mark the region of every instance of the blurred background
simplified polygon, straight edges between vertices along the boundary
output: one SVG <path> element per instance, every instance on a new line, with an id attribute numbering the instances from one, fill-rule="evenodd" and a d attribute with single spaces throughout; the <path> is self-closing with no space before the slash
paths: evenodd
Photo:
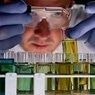
<path id="1" fill-rule="evenodd" d="M 77 4 L 86 4 L 87 2 L 90 2 L 90 1 L 95 1 L 95 0 L 74 0 Z M 5 1 L 5 2 L 8 1 L 8 2 L 12 0 L 0 0 L 0 2 L 4 2 Z M 15 1 L 17 1 L 15 0 Z M 13 1 L 14 1 L 14 0 Z"/>
<path id="2" fill-rule="evenodd" d="M 78 4 L 85 4 L 91 1 L 95 1 L 95 0 L 73 0 Z"/>

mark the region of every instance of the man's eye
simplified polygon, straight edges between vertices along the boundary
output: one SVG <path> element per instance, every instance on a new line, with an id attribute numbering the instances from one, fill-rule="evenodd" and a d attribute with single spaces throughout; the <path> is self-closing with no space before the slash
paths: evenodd
<path id="1" fill-rule="evenodd" d="M 62 13 L 60 12 L 56 12 L 52 14 L 52 16 L 57 17 L 62 17 Z"/>

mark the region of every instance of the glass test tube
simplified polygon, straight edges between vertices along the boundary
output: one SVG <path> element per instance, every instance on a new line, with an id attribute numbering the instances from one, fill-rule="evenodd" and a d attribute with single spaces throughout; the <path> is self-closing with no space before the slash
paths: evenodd
<path id="1" fill-rule="evenodd" d="M 57 62 L 56 64 L 55 62 L 55 66 L 56 74 L 59 75 L 70 75 L 71 71 L 70 73 L 71 67 L 71 63 L 67 62 L 69 63 L 65 62 L 67 63 L 63 62 Z M 56 90 L 63 91 L 67 91 L 67 92 L 71 90 L 71 78 L 57 78 L 56 81 L 57 79 Z"/>
<path id="2" fill-rule="evenodd" d="M 12 57 L 13 53 L 14 52 L 8 52 L 10 53 L 6 52 L 2 53 L 4 52 L 0 52 L 0 75 L 4 74 L 2 75 L 4 75 L 8 72 L 15 72 L 14 59 L 12 58 L 13 56 Z M 4 95 L 5 91 L 5 78 L 0 78 L 0 93 L 3 93 Z"/>
<path id="3" fill-rule="evenodd" d="M 15 56 L 16 58 L 15 57 L 16 63 L 16 69 L 17 67 L 16 72 L 18 74 L 22 74 L 20 75 L 27 74 L 25 75 L 30 74 L 34 74 L 34 65 L 31 65 L 35 63 L 31 63 L 32 61 L 28 58 L 30 57 L 30 53 L 24 52 L 19 52 L 15 54 L 17 55 Z M 22 92 L 20 93 L 25 92 L 31 92 L 33 89 L 33 79 L 31 78 L 32 79 L 28 78 L 18 78 L 17 83 L 17 87 L 18 93 Z"/>
<path id="4" fill-rule="evenodd" d="M 78 62 L 74 64 L 74 74 L 81 75 L 88 75 L 89 73 L 89 64 L 87 54 L 78 54 L 79 61 Z M 76 92 L 87 91 L 88 91 L 88 78 L 74 78 L 74 89 Z"/>
<path id="5" fill-rule="evenodd" d="M 62 41 L 63 50 L 66 56 L 65 57 L 66 62 L 68 59 L 70 63 L 71 62 L 70 66 L 71 65 L 70 67 L 71 69 L 70 70 L 70 74 L 74 74 L 74 62 L 77 62 L 77 44 L 76 40 L 70 39 L 64 39 L 66 40 Z M 74 84 L 75 86 L 74 79 L 75 78 L 70 78 L 71 82 L 69 82 L 69 85 L 71 83 L 71 90 L 74 90 Z"/>
<path id="6" fill-rule="evenodd" d="M 86 61 L 84 60 L 85 58 L 84 59 L 85 56 L 82 57 L 82 60 L 78 60 L 80 59 L 78 56 L 77 48 L 77 44 L 76 40 L 70 39 L 72 40 L 67 40 L 69 39 L 65 40 L 62 42 L 63 46 L 63 51 L 65 51 L 65 53 L 72 53 L 70 54 L 74 56 L 71 56 L 70 60 L 72 64 L 73 68 L 74 69 L 70 71 L 73 71 L 73 74 L 78 74 L 76 75 L 81 74 L 88 74 L 88 65 L 86 65 L 88 58 L 86 58 Z M 88 84 L 88 79 L 86 78 L 71 78 L 72 82 L 72 90 L 73 90 L 78 92 L 82 90 L 87 90 Z M 68 56 L 67 57 L 68 59 Z"/>
<path id="7" fill-rule="evenodd" d="M 54 70 L 54 67 L 52 61 L 52 54 L 50 53 L 46 53 L 42 54 L 44 53 L 41 54 L 40 52 L 39 57 L 40 57 L 39 60 L 41 60 L 37 62 L 37 73 L 45 73 L 46 75 L 48 74 L 52 75 L 50 74 L 53 74 Z M 47 78 L 45 81 L 45 89 L 46 91 L 50 91 L 55 90 L 55 84 L 53 78 Z"/>
<path id="8" fill-rule="evenodd" d="M 95 54 L 90 54 L 90 75 L 95 75 Z M 90 94 L 95 94 L 95 78 L 90 78 Z"/>

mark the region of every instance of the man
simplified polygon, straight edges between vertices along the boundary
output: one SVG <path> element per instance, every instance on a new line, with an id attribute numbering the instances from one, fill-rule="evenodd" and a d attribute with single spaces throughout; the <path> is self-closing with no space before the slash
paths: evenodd
<path id="1" fill-rule="evenodd" d="M 63 1 L 65 0 L 46 0 L 44 3 L 44 0 L 38 0 L 40 1 L 32 0 L 26 0 L 26 3 L 29 5 L 31 5 L 31 11 L 32 20 L 30 24 L 26 25 L 25 26 L 25 30 L 23 34 L 21 44 L 16 46 L 12 49 L 9 50 L 17 52 L 20 51 L 24 51 L 41 52 L 53 52 L 56 48 L 56 50 L 58 53 L 62 53 L 63 52 L 62 45 L 61 41 L 63 40 L 65 36 L 64 33 L 69 24 L 70 19 L 71 15 L 71 9 L 68 9 L 71 6 L 73 2 L 70 1 L 72 0 Z M 46 67 L 40 67 L 39 72 L 43 72 L 44 69 L 44 73 L 48 73 L 50 70 L 48 66 L 44 66 Z M 24 88 L 20 88 L 19 84 L 18 87 L 19 85 L 18 89 L 21 90 L 27 90 Z M 29 85 L 25 87 L 28 89 Z M 48 88 L 47 86 L 46 89 Z M 64 8 L 68 8 L 66 9 Z M 62 21 L 63 19 L 63 23 Z M 61 49 L 60 47 L 61 45 Z M 46 7 L 48 8 L 45 8 Z M 25 84 L 25 81 L 24 82 Z"/>
<path id="2" fill-rule="evenodd" d="M 67 18 L 63 16 L 64 19 L 61 19 L 61 16 L 60 18 L 57 22 L 57 20 L 54 20 L 58 18 L 52 19 L 54 17 L 50 16 L 52 17 L 46 17 L 46 19 L 42 18 L 44 17 L 42 15 L 38 14 L 36 15 L 38 16 L 42 16 L 40 19 L 41 20 L 40 22 L 38 18 L 38 21 L 35 20 L 31 21 L 33 23 L 25 27 L 25 30 L 22 37 L 22 42 L 21 40 L 20 46 L 18 45 L 12 49 L 10 50 L 17 51 L 24 51 L 41 52 L 56 52 L 58 53 L 63 51 L 62 49 L 62 45 L 61 41 L 66 38 L 65 34 L 65 30 L 69 27 L 67 26 L 71 27 L 75 26 L 77 24 L 85 18 L 89 17 L 91 15 L 86 13 L 84 7 L 82 6 L 76 6 L 76 4 L 73 8 L 72 6 L 72 12 L 70 12 L 70 9 L 69 10 L 67 9 L 65 10 L 69 13 L 69 17 Z M 39 7 L 37 6 L 46 7 L 60 7 L 60 6 L 64 8 L 69 8 L 71 8 L 71 7 L 74 3 L 74 2 L 70 0 L 66 1 L 62 0 L 56 1 L 58 0 L 47 1 L 46 4 L 45 2 L 44 4 L 42 0 L 41 2 L 39 1 L 33 0 L 31 1 L 25 0 L 26 3 L 32 6 L 34 6 Z M 93 49 L 89 48 L 90 47 L 86 45 L 86 40 L 82 41 L 81 40 L 77 42 L 78 46 L 78 52 L 81 53 L 90 53 L 94 52 Z M 55 26 L 52 25 L 58 23 L 58 21 L 60 21 L 59 24 L 58 28 Z M 34 18 L 36 17 L 34 16 L 35 12 L 34 10 L 33 12 L 31 13 L 34 20 Z M 56 12 L 52 15 L 57 14 L 58 16 L 58 12 Z M 84 39 L 82 38 L 88 39 L 85 37 L 86 35 L 85 36 L 81 38 Z M 57 28 L 52 28 L 51 26 L 55 27 Z M 66 15 L 64 12 L 62 13 Z M 83 15 L 79 15 L 79 13 L 81 14 Z M 52 21 L 48 21 L 48 19 L 50 20 Z M 63 22 L 62 24 L 62 20 L 64 20 Z M 79 7 L 80 10 L 78 10 Z M 76 12 L 76 16 L 75 13 L 75 11 Z M 36 26 L 35 23 L 36 21 L 37 23 L 36 22 Z M 82 47 L 82 48 L 80 47 L 81 45 Z M 50 5 L 50 3 L 50 1 L 51 3 Z M 45 14 L 44 16 L 46 16 Z M 69 23 L 70 21 L 70 25 Z M 61 22 L 61 26 L 60 24 Z M 35 25 L 35 27 L 33 26 Z M 76 11 L 77 10 L 77 13 Z M 33 13 L 34 13 L 34 14 L 32 14 Z M 17 49 L 18 48 L 20 49 Z"/>
<path id="3" fill-rule="evenodd" d="M 40 19 L 41 21 L 38 20 L 37 23 L 38 24 L 34 27 L 36 20 L 34 15 L 35 15 L 36 14 L 34 10 L 31 14 L 34 20 L 33 23 L 31 20 L 32 24 L 30 24 L 30 27 L 26 26 L 25 32 L 23 34 L 21 44 L 20 44 L 22 48 L 26 51 L 41 52 L 50 52 L 54 51 L 61 42 L 64 36 L 64 34 L 65 30 L 68 26 L 71 14 L 70 10 L 67 10 L 66 8 L 67 14 L 64 12 L 62 12 L 52 11 L 52 7 L 59 7 L 63 8 L 68 7 L 72 4 L 70 0 L 66 1 L 67 2 L 61 0 L 57 1 L 59 0 L 46 1 L 46 4 L 43 0 L 39 1 L 33 0 L 30 1 L 26 0 L 26 4 L 27 3 L 32 6 L 41 7 L 39 6 L 44 7 L 51 7 L 51 11 L 47 12 L 48 8 L 46 11 L 46 15 L 44 15 L 45 17 L 47 14 L 47 13 L 51 12 L 53 13 L 49 14 L 49 17 L 46 17 L 46 19 L 42 17 Z M 41 13 L 40 13 L 36 15 L 41 16 L 43 15 L 40 15 Z M 64 20 L 62 24 L 61 21 L 63 20 Z M 68 17 L 65 16 L 66 14 Z M 58 4 L 58 5 L 56 4 L 57 2 Z M 40 11 L 42 12 L 44 10 Z M 58 20 L 60 22 L 58 23 Z M 57 25 L 59 24 L 60 24 L 61 25 Z M 50 3 L 51 1 L 51 5 Z M 69 17 L 68 15 L 69 13 Z M 63 16 L 61 16 L 62 14 Z M 49 22 L 48 20 L 49 18 Z M 62 29 L 63 27 L 64 29 Z M 32 11 L 32 8 L 31 9 Z M 56 9 L 57 11 L 57 8 Z M 34 14 L 33 13 L 34 11 Z"/>
<path id="4" fill-rule="evenodd" d="M 1 23 L 0 27 L 1 25 L 0 30 L 2 30 L 1 34 L 0 35 L 0 50 L 4 50 L 9 49 L 16 45 L 16 44 L 20 43 L 21 39 L 22 39 L 21 46 L 24 48 L 20 50 L 26 50 L 36 52 L 34 51 L 39 52 L 38 48 L 39 50 L 40 48 L 40 52 L 47 52 L 45 51 L 51 52 L 57 49 L 57 46 L 61 45 L 60 43 L 63 38 L 64 40 L 64 32 L 66 29 L 67 26 L 68 28 L 68 25 L 66 25 L 65 29 L 62 29 L 62 27 L 58 31 L 57 27 L 56 29 L 47 29 L 43 31 L 47 31 L 45 33 L 41 32 L 40 34 L 44 36 L 43 34 L 45 34 L 45 36 L 49 35 L 50 36 L 50 40 L 49 37 L 48 38 L 49 40 L 42 40 L 43 37 L 40 37 L 40 38 L 36 36 L 37 40 L 39 40 L 39 42 L 35 41 L 37 42 L 34 41 L 35 36 L 35 32 L 36 30 L 36 35 L 39 35 L 38 29 L 40 28 L 40 32 L 41 30 L 40 25 L 43 24 L 47 21 L 41 21 L 38 26 L 37 24 L 36 27 L 31 29 L 32 28 L 26 28 L 26 31 L 30 31 L 31 30 L 33 32 L 25 32 L 24 30 L 23 24 L 26 24 L 31 22 L 32 20 L 30 14 L 26 12 L 27 8 L 26 4 L 21 1 L 21 0 L 6 4 L 8 2 L 10 2 L 10 0 L 5 0 L 5 4 L 2 3 L 1 5 L 2 5 L 0 9 L 1 9 L 1 16 L 0 18 L 3 18 L 0 21 Z M 82 6 L 79 8 L 76 6 L 75 5 L 72 9 L 71 24 L 69 25 L 71 27 L 75 26 L 79 22 L 85 18 L 86 18 L 90 15 L 88 14 L 87 14 Z M 80 37 L 84 34 L 86 34 L 86 32 L 80 33 L 80 31 L 81 27 L 86 26 L 86 23 L 82 23 L 85 25 L 81 25 L 80 28 L 80 29 L 78 29 L 78 25 L 76 29 L 72 29 L 73 31 L 76 30 L 74 33 L 68 32 L 66 32 L 66 35 L 69 36 L 68 34 L 73 35 L 71 38 L 75 38 L 76 39 Z M 80 52 L 86 51 L 91 52 L 93 52 L 93 50 L 91 50 L 91 46 L 90 45 L 90 50 L 88 46 L 85 46 L 86 40 L 85 43 L 82 41 L 80 42 L 84 44 L 82 44 L 85 49 L 81 51 L 82 50 L 77 50 Z M 62 5 L 70 5 L 65 7 L 71 7 L 74 3 L 75 2 L 67 1 L 68 2 L 60 0 L 58 4 L 61 3 L 59 4 L 65 3 Z M 90 41 L 93 46 L 94 41 L 94 37 L 87 35 L 86 39 L 89 38 L 89 43 Z M 30 4 L 37 1 L 32 0 L 34 1 L 25 0 L 26 3 L 32 5 Z M 63 32 L 58 32 L 58 36 L 57 33 L 51 32 L 52 31 L 56 31 L 54 32 L 61 31 L 61 29 Z M 86 27 L 85 31 L 87 31 L 92 28 L 88 27 L 88 30 Z M 47 2 L 52 2 L 56 3 L 57 1 L 49 1 Z M 16 8 L 13 8 L 13 4 L 15 6 Z M 79 34 L 81 35 L 77 37 L 77 34 Z M 94 21 L 93 19 L 89 19 L 94 22 Z M 93 10 L 94 7 L 90 7 Z M 44 25 L 45 28 L 48 25 Z M 11 32 L 7 33 L 7 30 Z M 23 33 L 23 39 L 22 38 L 22 33 Z M 26 34 L 30 37 L 25 36 Z M 54 21 L 52 21 L 53 23 L 51 24 L 54 24 Z M 80 17 L 79 14 L 82 14 Z M 40 27 L 37 29 L 35 28 L 38 27 Z M 83 28 L 81 31 L 84 31 Z M 84 37 L 85 39 L 85 36 L 81 37 L 83 38 Z M 94 5 L 94 2 L 93 4 L 90 5 Z M 34 40 L 31 42 L 29 41 Z M 11 21 L 8 20 L 12 19 L 11 20 Z M 79 32 L 76 32 L 77 30 Z M 63 33 L 62 34 L 62 35 L 59 34 Z M 79 43 L 78 47 L 80 45 Z M 18 48 L 17 52 L 19 50 Z M 56 4 L 54 5 L 57 6 Z M 5 9 L 7 8 L 8 10 Z M 14 20 L 17 19 L 19 20 Z M 87 33 L 89 34 L 88 31 Z M 44 42 L 47 41 L 46 43 Z M 43 2 L 42 0 L 41 2 Z M 38 4 L 40 4 L 39 2 Z M 33 5 L 35 5 L 34 3 Z M 89 8 L 89 6 L 87 7 Z M 59 50 L 57 51 L 59 52 Z M 89 23 L 89 20 L 88 21 Z M 70 30 L 71 32 L 71 29 Z M 31 34 L 32 33 L 34 34 Z M 30 44 L 31 43 L 33 44 Z M 59 49 L 59 46 L 58 48 Z"/>
<path id="5" fill-rule="evenodd" d="M 85 18 L 89 17 L 90 15 L 85 12 L 84 6 L 78 6 L 74 5 L 73 6 L 74 2 L 70 0 L 49 0 L 51 1 L 47 0 L 44 3 L 44 0 L 38 0 L 40 1 L 34 0 L 29 1 L 27 0 L 25 1 L 27 4 L 32 6 L 31 9 L 32 12 L 31 13 L 32 18 L 33 18 L 30 24 L 26 25 L 25 26 L 25 30 L 23 34 L 21 43 L 10 50 L 18 52 L 19 51 L 24 51 L 41 52 L 47 52 L 60 53 L 64 52 L 63 48 L 62 47 L 62 40 L 66 38 L 65 34 L 65 30 L 69 27 L 67 26 L 71 27 L 75 25 L 79 22 Z M 85 40 L 81 40 L 81 38 L 80 37 L 80 41 L 77 42 L 78 48 L 78 52 L 81 53 L 91 53 L 94 51 L 89 49 L 91 48 L 85 46 L 86 41 Z M 52 8 L 55 7 L 55 9 L 58 10 L 56 7 L 66 8 L 64 10 L 64 11 L 59 12 L 59 11 L 51 11 L 53 10 Z M 62 89 L 66 90 L 69 85 L 67 86 L 60 86 L 62 87 L 58 89 Z M 40 8 L 38 7 L 47 7 L 47 9 L 43 8 L 38 9 Z M 49 10 L 48 12 L 48 7 L 51 7 Z M 83 15 L 81 15 L 79 17 L 79 13 Z M 63 21 L 65 23 L 60 23 Z M 54 24 L 57 24 L 55 27 Z M 83 37 L 82 37 L 83 39 L 86 35 Z M 56 19 L 53 18 L 56 17 Z M 68 81 L 66 80 L 65 80 L 63 81 Z M 72 9 L 67 9 L 70 8 Z M 77 9 L 79 8 L 80 10 Z M 70 21 L 70 25 L 69 23 Z"/>

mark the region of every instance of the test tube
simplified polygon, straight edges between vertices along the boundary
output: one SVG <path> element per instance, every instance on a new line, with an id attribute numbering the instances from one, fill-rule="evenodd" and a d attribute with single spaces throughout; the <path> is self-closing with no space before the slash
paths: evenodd
<path id="1" fill-rule="evenodd" d="M 74 73 L 77 74 L 88 75 L 89 73 L 89 66 L 88 57 L 87 56 L 89 55 L 85 54 L 78 54 L 78 57 L 79 61 L 77 62 L 77 66 L 76 64 L 74 68 L 78 67 L 77 68 L 77 69 L 74 70 Z M 77 92 L 86 91 L 88 90 L 88 78 L 74 78 L 74 90 L 79 91 Z"/>
<path id="2" fill-rule="evenodd" d="M 14 53 L 12 52 L 1 52 L 0 50 L 0 74 L 2 75 L 3 74 L 4 75 L 8 72 L 15 72 L 14 60 L 13 57 Z M 0 93 L 3 93 L 4 95 L 5 91 L 5 78 L 0 78 Z M 6 55 L 6 56 L 5 57 L 5 55 Z"/>
<path id="3" fill-rule="evenodd" d="M 37 61 L 37 73 L 42 73 L 49 74 L 53 74 L 52 69 L 53 71 L 52 64 L 53 66 L 52 59 L 52 53 L 41 53 L 37 54 L 39 56 L 35 56 L 39 58 L 36 58 L 40 60 Z M 52 91 L 53 89 L 53 87 L 52 82 L 53 84 L 52 78 L 49 78 L 45 79 L 45 90 L 48 91 Z M 55 86 L 54 85 L 54 87 L 55 87 Z"/>
<path id="4" fill-rule="evenodd" d="M 16 65 L 15 63 L 17 70 L 16 68 L 16 73 L 19 74 L 34 74 L 34 70 L 33 72 L 34 68 L 32 64 L 34 63 L 31 63 L 31 67 L 30 65 L 30 61 L 31 61 L 30 57 L 30 53 L 28 52 L 19 52 L 15 53 L 15 59 Z M 23 92 L 31 92 L 33 89 L 33 79 L 27 78 L 18 78 L 17 85 L 17 87 L 18 93 Z"/>
<path id="5" fill-rule="evenodd" d="M 95 75 L 95 54 L 90 54 L 90 75 Z M 90 94 L 94 94 L 93 95 L 95 94 L 95 78 L 90 78 Z"/>
<path id="6" fill-rule="evenodd" d="M 69 62 L 69 60 L 64 60 L 64 63 L 63 60 L 65 58 L 66 55 L 64 54 L 59 53 L 59 54 L 56 54 L 57 57 L 56 59 L 57 61 L 55 62 L 55 74 L 57 74 L 57 75 L 70 75 L 71 74 L 71 63 Z M 69 93 L 71 91 L 71 78 L 58 78 L 56 79 L 56 84 L 55 85 L 56 85 L 56 91 L 62 91 L 61 93 L 63 93 L 64 92 L 66 94 L 67 92 Z M 58 60 L 57 59 L 58 58 Z M 59 60 L 59 59 L 61 59 Z M 65 62 L 65 61 L 67 61 Z M 58 57 L 59 57 L 59 58 Z"/>

